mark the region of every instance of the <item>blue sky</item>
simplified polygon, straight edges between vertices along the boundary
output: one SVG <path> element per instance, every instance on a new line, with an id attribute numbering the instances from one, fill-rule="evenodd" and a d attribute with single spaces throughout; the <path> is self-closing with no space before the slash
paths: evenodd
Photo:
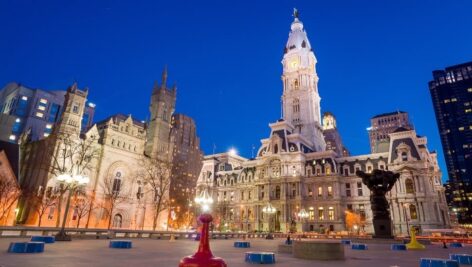
<path id="1" fill-rule="evenodd" d="M 74 81 L 90 88 L 90 100 L 97 104 L 96 120 L 118 112 L 132 115 L 139 119 L 146 119 L 153 82 L 160 79 L 163 66 L 168 65 L 170 82 L 178 85 L 177 112 L 187 114 L 196 120 L 198 133 L 205 153 L 211 153 L 215 143 L 217 152 L 236 147 L 242 155 L 250 157 L 252 145 L 258 147 L 261 139 L 269 135 L 268 123 L 279 119 L 282 88 L 280 79 L 283 50 L 289 32 L 293 7 L 297 7 L 318 60 L 319 88 L 322 99 L 322 111 L 334 112 L 344 142 L 354 155 L 369 153 L 367 128 L 373 115 L 398 110 L 408 111 L 418 133 L 427 136 L 430 150 L 438 150 L 442 170 L 447 173 L 427 84 L 431 77 L 432 70 L 472 60 L 472 28 L 470 24 L 471 1 L 416 1 L 408 0 L 386 1 L 349 0 L 343 1 L 89 1 L 82 0 L 62 1 L 0 1 L 0 87 L 13 80 L 35 88 L 64 89 Z"/>

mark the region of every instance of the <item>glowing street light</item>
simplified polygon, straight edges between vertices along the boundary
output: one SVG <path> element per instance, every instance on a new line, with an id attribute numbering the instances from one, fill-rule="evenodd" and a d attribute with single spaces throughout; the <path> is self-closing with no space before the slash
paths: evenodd
<path id="1" fill-rule="evenodd" d="M 200 192 L 199 197 L 198 195 L 195 199 L 195 202 L 196 204 L 201 206 L 202 211 L 205 213 L 210 211 L 210 207 L 212 203 L 213 205 L 214 200 L 213 199 L 209 194 L 206 188 L 204 190 Z"/>
<path id="2" fill-rule="evenodd" d="M 276 213 L 276 208 L 271 205 L 270 202 L 266 205 L 268 206 L 263 207 L 262 212 L 269 215 L 268 216 L 269 231 L 268 236 L 267 234 L 266 239 L 273 239 L 273 237 L 271 233 L 271 222 L 270 217 L 271 215 Z"/>
<path id="3" fill-rule="evenodd" d="M 230 148 L 228 152 L 230 154 L 228 155 L 235 156 L 239 153 L 238 152 L 235 148 Z"/>

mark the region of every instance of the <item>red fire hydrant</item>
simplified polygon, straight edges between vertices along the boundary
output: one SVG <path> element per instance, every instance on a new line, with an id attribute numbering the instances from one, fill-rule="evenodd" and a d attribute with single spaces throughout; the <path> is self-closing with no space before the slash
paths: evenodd
<path id="1" fill-rule="evenodd" d="M 210 249 L 209 242 L 209 224 L 213 219 L 210 214 L 203 214 L 199 216 L 199 221 L 203 223 L 199 245 L 197 252 L 194 255 L 185 257 L 179 262 L 179 267 L 227 267 L 227 265 L 222 258 L 214 257 Z"/>

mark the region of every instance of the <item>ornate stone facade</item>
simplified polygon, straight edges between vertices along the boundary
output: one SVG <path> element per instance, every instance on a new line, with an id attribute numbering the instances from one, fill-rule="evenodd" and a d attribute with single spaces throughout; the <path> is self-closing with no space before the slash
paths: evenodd
<path id="1" fill-rule="evenodd" d="M 444 190 L 441 184 L 441 172 L 438 167 L 435 152 L 430 152 L 426 146 L 426 138 L 417 136 L 415 130 L 400 128 L 389 135 L 389 152 L 347 157 L 340 137 L 332 132 L 336 126 L 335 118 L 326 118 L 324 128 L 330 140 L 327 150 L 320 119 L 320 100 L 317 83 L 318 79 L 315 68 L 316 59 L 300 20 L 295 17 L 285 50 L 283 65 L 283 118 L 269 125 L 271 129 L 270 137 L 260 140 L 262 144 L 255 159 L 248 159 L 229 153 L 224 153 L 205 156 L 197 185 L 197 191 L 208 190 L 215 200 L 214 208 L 216 216 L 215 226 L 222 230 L 267 231 L 270 227 L 276 231 L 286 232 L 293 231 L 316 231 L 320 232 L 354 230 L 346 228 L 345 211 L 351 211 L 359 214 L 361 221 L 358 226 L 360 231 L 373 232 L 369 190 L 355 174 L 357 169 L 369 173 L 375 169 L 388 170 L 400 173 L 400 179 L 387 195 L 390 207 L 394 234 L 406 233 L 408 225 L 417 225 L 424 229 L 429 228 L 443 228 L 449 225 Z M 275 215 L 264 214 L 261 209 L 270 203 L 277 209 Z M 298 218 L 298 214 L 303 208 L 309 214 L 307 219 Z"/>

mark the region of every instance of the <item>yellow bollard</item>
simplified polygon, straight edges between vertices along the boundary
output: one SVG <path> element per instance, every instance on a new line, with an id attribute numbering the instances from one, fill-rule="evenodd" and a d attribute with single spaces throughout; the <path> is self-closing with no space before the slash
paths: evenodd
<path id="1" fill-rule="evenodd" d="M 425 246 L 419 243 L 416 238 L 416 231 L 413 225 L 410 229 L 411 236 L 411 240 L 410 241 L 406 246 L 408 250 L 420 250 L 425 249 Z"/>
<path id="2" fill-rule="evenodd" d="M 169 241 L 172 242 L 174 242 L 176 240 L 174 234 L 171 234 L 170 237 Z"/>

